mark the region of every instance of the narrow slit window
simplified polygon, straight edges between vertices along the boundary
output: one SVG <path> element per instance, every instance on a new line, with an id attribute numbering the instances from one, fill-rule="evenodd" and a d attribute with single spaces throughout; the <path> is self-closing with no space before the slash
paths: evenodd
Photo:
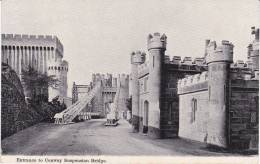
<path id="1" fill-rule="evenodd" d="M 154 67 L 154 55 L 153 57 L 153 69 Z"/>

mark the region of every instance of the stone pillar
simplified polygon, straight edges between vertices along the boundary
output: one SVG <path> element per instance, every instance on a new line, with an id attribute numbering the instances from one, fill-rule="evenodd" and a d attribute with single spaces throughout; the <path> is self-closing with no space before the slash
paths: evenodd
<path id="1" fill-rule="evenodd" d="M 6 50 L 7 52 L 6 46 L 1 46 L 3 47 L 2 52 L 3 56 L 2 54 L 2 59 L 5 64 L 6 62 L 6 57 L 7 55 Z"/>
<path id="2" fill-rule="evenodd" d="M 132 97 L 132 122 L 133 132 L 138 132 L 139 130 L 139 122 L 140 118 L 139 111 L 139 90 L 138 73 L 138 65 L 139 65 L 145 62 L 145 53 L 141 53 L 140 51 L 136 51 L 138 52 L 133 52 L 131 55 L 131 78 L 130 82 L 131 88 L 130 94 Z"/>
<path id="3" fill-rule="evenodd" d="M 20 69 L 23 70 L 24 68 L 25 63 L 24 62 L 24 51 L 22 45 L 19 49 L 20 53 L 21 67 Z"/>
<path id="4" fill-rule="evenodd" d="M 29 68 L 30 62 L 30 53 L 29 46 L 27 46 L 27 53 L 26 51 L 27 55 L 27 68 Z"/>
<path id="5" fill-rule="evenodd" d="M 42 66 L 42 47 L 39 47 L 39 50 L 38 53 L 39 51 L 38 56 L 38 60 L 39 66 L 38 64 L 39 68 L 39 72 L 42 73 L 43 73 Z"/>
<path id="6" fill-rule="evenodd" d="M 36 69 L 39 73 L 40 71 L 40 47 L 36 47 L 36 64 L 37 62 L 36 67 Z"/>
<path id="7" fill-rule="evenodd" d="M 163 33 L 162 37 L 159 33 L 154 33 L 152 36 L 151 33 L 148 37 L 148 43 L 147 41 L 148 46 L 149 56 L 149 73 L 148 88 L 149 92 L 148 105 L 149 106 L 148 111 L 148 136 L 152 137 L 153 138 L 159 138 L 161 137 L 160 126 L 160 117 L 161 103 L 160 99 L 161 94 L 162 70 L 162 65 L 164 60 L 166 47 L 167 37 Z"/>
<path id="8" fill-rule="evenodd" d="M 17 49 L 13 51 L 12 56 L 13 64 L 13 68 L 18 75 L 19 71 L 18 60 L 19 58 L 17 54 L 19 54 L 18 51 L 19 53 L 19 48 L 21 47 L 17 46 Z"/>
<path id="9" fill-rule="evenodd" d="M 22 61 L 21 50 L 19 46 L 17 50 L 18 66 L 18 73 L 21 78 L 22 71 L 21 67 L 22 69 Z"/>
<path id="10" fill-rule="evenodd" d="M 46 52 L 47 50 L 45 46 L 43 49 L 43 73 L 46 74 L 47 73 L 47 69 L 46 60 L 47 60 L 46 56 Z"/>
<path id="11" fill-rule="evenodd" d="M 12 69 L 16 70 L 15 69 L 15 62 L 14 58 L 15 54 L 15 50 L 11 48 L 10 55 L 11 53 L 10 58 L 10 62 Z"/>
<path id="12" fill-rule="evenodd" d="M 207 131 L 208 134 L 206 143 L 217 146 L 224 147 L 228 147 L 228 137 L 227 130 L 228 126 L 227 122 L 228 120 L 227 115 L 229 104 L 229 93 L 230 65 L 233 61 L 233 44 L 226 41 L 222 41 L 222 45 L 217 47 L 216 42 L 211 42 L 208 47 L 209 51 L 207 56 L 206 61 L 208 65 L 208 73 L 209 77 L 208 78 L 209 106 L 208 111 L 209 109 L 209 119 Z"/>

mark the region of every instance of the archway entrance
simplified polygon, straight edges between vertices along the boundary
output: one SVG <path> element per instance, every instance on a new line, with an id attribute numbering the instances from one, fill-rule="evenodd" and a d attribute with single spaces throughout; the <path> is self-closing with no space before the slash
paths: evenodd
<path id="1" fill-rule="evenodd" d="M 149 106 L 149 102 L 146 100 L 144 103 L 144 110 L 143 125 L 143 133 L 147 133 L 148 131 L 148 118 Z"/>

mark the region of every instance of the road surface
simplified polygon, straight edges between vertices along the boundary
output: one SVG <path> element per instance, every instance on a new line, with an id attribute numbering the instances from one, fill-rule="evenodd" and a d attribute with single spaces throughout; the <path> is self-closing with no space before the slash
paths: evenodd
<path id="1" fill-rule="evenodd" d="M 41 123 L 28 128 L 2 140 L 2 148 L 3 154 L 14 155 L 18 154 L 23 155 L 165 155 L 163 156 L 173 155 L 177 156 L 182 155 L 210 156 L 229 155 L 236 155 L 228 153 L 210 151 L 206 149 L 204 144 L 180 139 L 151 139 L 144 135 L 139 133 L 132 133 L 130 124 L 124 120 L 120 120 L 118 127 L 108 127 L 104 126 L 105 120 L 103 119 L 93 119 L 84 122 L 66 125 L 57 125 L 49 123 Z"/>

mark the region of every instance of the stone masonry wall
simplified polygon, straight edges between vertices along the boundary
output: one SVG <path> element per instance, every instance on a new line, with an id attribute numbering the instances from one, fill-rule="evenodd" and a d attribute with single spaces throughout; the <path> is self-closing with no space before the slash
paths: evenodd
<path id="1" fill-rule="evenodd" d="M 258 81 L 233 80 L 231 83 L 232 84 L 230 104 L 230 114 L 229 112 L 230 119 L 230 123 L 229 130 L 230 136 L 229 140 L 231 148 L 248 149 L 258 149 L 258 134 L 259 136 L 258 128 L 259 120 L 258 116 L 259 108 Z"/>
<path id="2" fill-rule="evenodd" d="M 191 93 L 180 95 L 179 100 L 180 98 L 180 105 L 179 103 L 180 109 L 179 114 L 180 112 L 179 121 L 179 136 L 184 138 L 198 141 L 203 142 L 205 142 L 207 138 L 207 124 L 209 115 L 208 110 L 208 90 L 203 90 L 205 91 L 202 91 Z"/>
<path id="3" fill-rule="evenodd" d="M 199 73 L 206 70 L 208 68 L 204 67 L 197 66 L 181 65 L 181 66 L 173 64 L 164 64 L 163 70 L 163 74 L 162 76 L 163 80 L 161 88 L 162 88 L 161 92 L 162 92 L 160 100 L 161 102 L 160 121 L 161 137 L 163 138 L 167 138 L 176 137 L 178 136 L 179 126 L 179 97 L 177 93 L 177 84 L 178 80 L 183 78 L 187 75 L 193 75 Z"/>

